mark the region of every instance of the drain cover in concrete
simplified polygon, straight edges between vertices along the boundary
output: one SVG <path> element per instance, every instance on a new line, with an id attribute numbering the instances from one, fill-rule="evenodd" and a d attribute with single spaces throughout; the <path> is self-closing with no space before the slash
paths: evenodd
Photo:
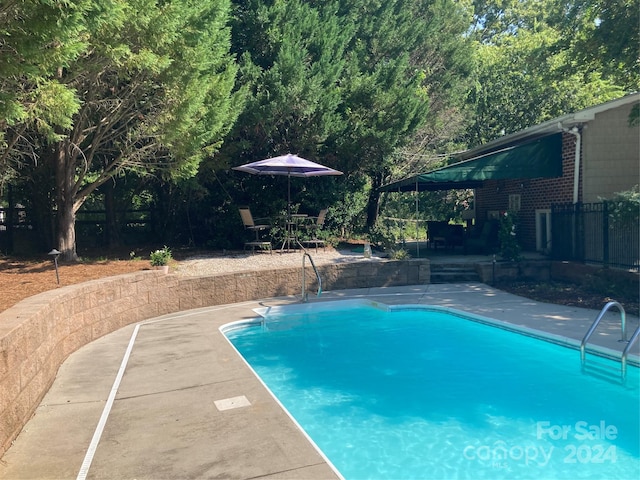
<path id="1" fill-rule="evenodd" d="M 249 406 L 251 405 L 245 395 L 214 401 L 214 403 L 219 411 L 223 411 L 232 409 L 237 408 Z"/>

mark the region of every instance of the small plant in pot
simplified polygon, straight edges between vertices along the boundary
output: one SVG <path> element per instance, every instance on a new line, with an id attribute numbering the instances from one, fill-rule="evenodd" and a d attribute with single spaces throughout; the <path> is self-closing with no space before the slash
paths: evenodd
<path id="1" fill-rule="evenodd" d="M 172 257 L 171 251 L 166 245 L 162 248 L 151 252 L 149 257 L 150 259 L 151 266 L 159 268 L 163 267 L 166 270 L 168 270 L 168 265 Z"/>

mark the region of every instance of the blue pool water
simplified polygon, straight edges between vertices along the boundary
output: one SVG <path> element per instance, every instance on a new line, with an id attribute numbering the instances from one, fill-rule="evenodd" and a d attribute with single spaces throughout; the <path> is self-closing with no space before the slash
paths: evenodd
<path id="1" fill-rule="evenodd" d="M 397 309 L 389 310 L 367 307 L 333 308 L 267 316 L 263 324 L 229 329 L 224 333 L 294 418 L 346 479 L 577 479 L 639 479 L 640 470 L 639 368 L 629 367 L 627 386 L 618 384 L 614 374 L 597 376 L 581 373 L 578 351 L 491 326 L 436 309 Z M 589 360 L 618 373 L 619 363 L 589 356 Z"/>

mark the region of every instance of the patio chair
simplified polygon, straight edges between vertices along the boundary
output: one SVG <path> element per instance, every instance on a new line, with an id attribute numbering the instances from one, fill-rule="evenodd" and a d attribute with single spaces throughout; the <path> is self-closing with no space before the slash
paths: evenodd
<path id="1" fill-rule="evenodd" d="M 264 220 L 269 220 L 266 218 L 257 218 L 254 220 L 249 207 L 244 206 L 239 208 L 240 215 L 242 219 L 245 229 L 251 231 L 255 232 L 255 239 L 251 241 L 245 242 L 244 246 L 245 250 L 250 247 L 254 253 L 256 247 L 262 249 L 268 249 L 271 254 L 272 250 L 271 242 L 260 238 L 260 232 L 265 231 L 271 228 L 270 223 L 256 223 L 256 220 L 260 222 Z"/>
<path id="2" fill-rule="evenodd" d="M 439 244 L 446 247 L 446 239 L 447 231 L 446 231 L 448 222 L 442 221 L 427 221 L 427 227 L 428 243 L 431 248 L 437 249 Z"/>
<path id="3" fill-rule="evenodd" d="M 429 246 L 435 250 L 439 245 L 452 250 L 457 246 L 464 246 L 464 226 L 457 224 L 450 224 L 446 221 L 427 221 L 427 230 Z"/>
<path id="4" fill-rule="evenodd" d="M 485 254 L 494 252 L 497 248 L 499 243 L 498 238 L 499 225 L 497 221 L 489 220 L 484 223 L 482 230 L 478 236 L 471 236 L 465 240 L 464 245 L 465 254 L 470 253 L 481 253 Z"/>
<path id="5" fill-rule="evenodd" d="M 301 242 L 305 245 L 313 245 L 315 248 L 316 253 L 319 245 L 323 245 L 323 250 L 326 250 L 326 244 L 325 240 L 318 238 L 318 233 L 324 225 L 325 220 L 327 212 L 327 209 L 321 209 L 317 217 L 308 217 L 308 220 L 313 220 L 305 226 L 307 230 L 309 238 Z"/>

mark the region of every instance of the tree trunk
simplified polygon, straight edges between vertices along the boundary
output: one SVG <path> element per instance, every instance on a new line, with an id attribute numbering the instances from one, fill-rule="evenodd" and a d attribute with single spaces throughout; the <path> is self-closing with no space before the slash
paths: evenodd
<path id="1" fill-rule="evenodd" d="M 66 141 L 57 143 L 55 154 L 56 197 L 57 213 L 57 237 L 58 249 L 61 253 L 61 259 L 67 261 L 77 261 L 75 222 L 76 218 L 75 191 L 74 185 L 75 177 L 75 171 L 74 164 L 68 153 Z"/>
<path id="2" fill-rule="evenodd" d="M 58 230 L 57 234 L 58 242 L 58 249 L 61 253 L 61 259 L 74 262 L 78 260 L 76 248 L 76 241 L 75 222 L 76 216 L 73 208 L 63 207 L 62 210 L 58 204 Z"/>

